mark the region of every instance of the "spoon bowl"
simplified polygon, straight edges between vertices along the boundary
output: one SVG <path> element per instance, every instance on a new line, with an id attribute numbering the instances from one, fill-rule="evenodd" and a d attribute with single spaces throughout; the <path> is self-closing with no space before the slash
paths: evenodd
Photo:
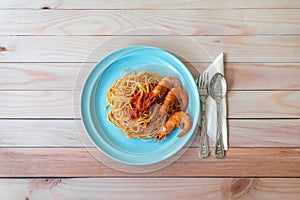
<path id="1" fill-rule="evenodd" d="M 216 73 L 212 78 L 210 82 L 209 89 L 209 93 L 212 98 L 217 101 L 221 101 L 223 97 L 225 97 L 227 90 L 227 86 L 226 81 L 222 73 Z"/>

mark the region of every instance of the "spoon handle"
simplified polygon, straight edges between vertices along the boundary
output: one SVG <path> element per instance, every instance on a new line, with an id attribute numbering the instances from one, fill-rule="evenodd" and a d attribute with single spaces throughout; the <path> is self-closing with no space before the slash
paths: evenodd
<path id="1" fill-rule="evenodd" d="M 222 132 L 222 120 L 220 106 L 220 101 L 219 101 L 215 103 L 217 103 L 217 127 L 216 142 L 214 150 L 214 154 L 215 158 L 219 159 L 223 158 L 225 154 L 224 149 L 223 139 Z"/>

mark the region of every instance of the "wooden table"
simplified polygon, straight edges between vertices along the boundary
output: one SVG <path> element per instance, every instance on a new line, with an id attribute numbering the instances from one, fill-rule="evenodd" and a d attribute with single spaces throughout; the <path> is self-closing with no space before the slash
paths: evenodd
<path id="1" fill-rule="evenodd" d="M 30 0 L 1 0 L 0 5 L 0 152 L 0 199 L 178 199 L 300 199 L 300 1 L 296 0 L 210 1 L 199 0 L 173 1 L 128 1 L 62 0 L 34 1 Z M 102 41 L 121 32 L 134 28 L 141 28 L 151 26 L 172 29 L 187 35 L 203 45 L 213 57 L 221 52 L 225 53 L 225 71 L 228 84 L 228 103 L 229 149 L 225 159 L 218 160 L 211 157 L 200 160 L 197 154 L 198 137 L 181 158 L 171 165 L 163 169 L 149 173 L 133 174 L 117 171 L 102 164 L 89 154 L 80 142 L 74 121 L 80 120 L 80 116 L 74 116 L 72 109 L 72 92 L 75 80 L 82 64 L 92 50 Z M 159 37 L 159 41 L 163 41 L 166 36 L 152 36 L 150 32 L 142 35 L 125 35 L 123 42 L 129 38 L 144 39 Z M 201 72 L 207 65 L 207 60 L 187 60 Z M 186 56 L 195 53 L 195 49 L 186 45 Z"/>

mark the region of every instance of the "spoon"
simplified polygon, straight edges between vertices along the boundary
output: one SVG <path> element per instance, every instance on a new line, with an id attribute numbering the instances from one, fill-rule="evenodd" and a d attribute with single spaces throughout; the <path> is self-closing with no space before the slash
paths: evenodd
<path id="1" fill-rule="evenodd" d="M 209 93 L 212 98 L 216 101 L 217 107 L 217 127 L 216 142 L 214 150 L 214 154 L 215 158 L 219 159 L 224 157 L 225 154 L 224 149 L 223 139 L 222 132 L 222 124 L 221 107 L 220 105 L 221 101 L 225 96 L 227 91 L 227 87 L 226 82 L 224 76 L 220 73 L 216 73 L 212 78 L 210 82 L 209 89 Z"/>

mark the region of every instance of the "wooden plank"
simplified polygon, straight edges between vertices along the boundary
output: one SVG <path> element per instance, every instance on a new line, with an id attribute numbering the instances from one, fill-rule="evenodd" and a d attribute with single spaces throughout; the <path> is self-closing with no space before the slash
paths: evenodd
<path id="1" fill-rule="evenodd" d="M 73 118 L 72 99 L 72 91 L 8 91 L 6 92 L 0 92 L 0 116 L 3 118 L 39 118 Z"/>
<path id="2" fill-rule="evenodd" d="M 82 63 L 0 63 L 0 90 L 73 90 L 76 78 L 82 66 Z M 300 83 L 297 78 L 300 77 L 300 63 L 225 63 L 225 75 L 229 90 L 300 90 Z M 195 78 L 206 69 L 209 63 L 185 63 L 190 70 Z M 90 66 L 93 67 L 97 63 L 91 63 Z M 79 90 L 81 88 L 75 88 L 75 90 Z"/>
<path id="3" fill-rule="evenodd" d="M 298 77 L 300 77 L 300 67 L 299 63 L 234 63 L 226 62 L 224 64 L 225 76 L 227 84 L 228 90 L 299 90 L 300 86 L 300 82 Z M 192 73 L 195 78 L 206 69 L 209 63 L 185 63 L 188 68 Z"/>
<path id="4" fill-rule="evenodd" d="M 192 36 L 188 37 L 180 36 L 169 36 L 119 36 L 115 37 L 103 36 L 14 36 L 1 36 L 0 45 L 1 49 L 0 54 L 0 62 L 83 62 L 87 60 L 91 62 L 97 62 L 110 53 L 118 49 L 134 45 L 146 45 L 155 46 L 167 50 L 189 62 L 211 62 L 221 52 L 225 52 L 225 60 L 228 62 L 249 62 L 253 63 L 262 62 L 300 62 L 300 44 L 299 46 L 300 36 L 286 36 L 282 35 L 270 36 L 257 35 L 253 36 Z M 98 50 L 93 51 L 99 44 Z M 209 53 L 207 55 L 204 49 Z"/>
<path id="5" fill-rule="evenodd" d="M 286 63 L 239 63 L 225 63 L 225 75 L 228 86 L 229 89 L 238 90 L 282 90 L 299 89 L 300 81 L 298 81 L 298 77 L 300 77 L 300 67 L 298 64 Z"/>
<path id="6" fill-rule="evenodd" d="M 73 90 L 77 75 L 79 72 L 82 65 L 81 63 L 0 63 L 0 90 Z"/>
<path id="7" fill-rule="evenodd" d="M 160 34 L 167 32 L 179 35 L 183 34 L 190 35 L 238 35 L 261 34 L 300 34 L 300 9 L 244 9 L 242 10 L 203 10 L 200 12 L 197 10 L 167 10 L 163 12 L 156 10 L 62 10 L 38 10 L 34 11 L 30 10 L 5 10 L 0 12 L 0 35 L 112 35 L 133 29 L 156 26 L 155 27 L 164 29 L 168 28 L 179 32 L 179 33 L 168 31 L 155 32 L 147 30 L 141 33 L 145 35 Z M 136 32 L 129 32 L 128 34 L 136 34 Z"/>
<path id="8" fill-rule="evenodd" d="M 299 196 L 300 178 L 151 178 L 117 178 L 63 178 L 53 179 L 55 178 L 46 179 L 42 179 L 0 179 L 0 196 L 12 199 L 38 199 L 46 197 L 49 199 L 56 199 L 58 196 L 60 200 L 75 199 L 103 199 L 143 199 L 147 200 L 158 199 L 181 199 L 198 200 L 200 196 L 203 199 L 250 199 L 279 200 L 285 199 L 294 200 L 298 200 Z"/>
<path id="9" fill-rule="evenodd" d="M 300 147 L 300 136 L 299 132 L 300 128 L 300 119 L 294 120 L 263 120 L 228 120 L 229 138 L 229 145 L 233 147 L 295 147 Z"/>
<path id="10" fill-rule="evenodd" d="M 123 172 L 107 167 L 97 160 L 84 148 L 0 148 L 0 176 L 5 177 L 85 177 L 89 176 L 96 177 L 111 176 L 109 177 L 122 176 L 162 177 L 175 176 L 179 177 L 194 176 L 203 176 L 207 177 L 216 176 L 228 177 L 237 176 L 257 177 L 261 176 L 266 177 L 300 177 L 300 148 L 232 148 L 226 152 L 226 157 L 223 159 L 216 159 L 212 156 L 206 159 L 199 159 L 198 154 L 198 148 L 193 148 L 189 149 L 175 162 L 167 167 L 153 172 L 143 173 L 129 173 Z M 120 164 L 109 160 L 106 164 L 110 166 L 123 166 Z M 133 169 L 136 168 L 133 166 L 126 166 Z M 185 168 L 189 165 L 189 169 Z"/>
<path id="11" fill-rule="evenodd" d="M 27 8 L 32 9 L 219 9 L 252 8 L 300 8 L 300 4 L 299 1 L 295 0 L 284 1 L 280 0 L 267 0 L 263 1 L 257 0 L 249 1 L 237 0 L 239 1 L 231 0 L 222 1 L 214 0 L 209 1 L 201 0 L 196 1 L 192 0 L 166 0 L 162 2 L 159 0 L 152 0 L 151 3 L 137 0 L 131 0 L 130 3 L 125 2 L 117 0 L 103 0 L 100 2 L 96 0 L 87 0 L 83 1 L 77 0 L 62 0 L 58 1 L 54 0 L 47 0 L 47 2 L 38 1 L 32 0 L 12 0 L 8 1 L 0 1 L 0 9 L 23 9 Z"/>
<path id="12" fill-rule="evenodd" d="M 27 147 L 82 147 L 82 145 L 78 133 L 76 129 L 76 125 L 74 120 L 0 120 L 0 128 L 1 126 L 0 135 L 0 147 L 16 147 L 20 146 Z"/>
<path id="13" fill-rule="evenodd" d="M 0 91 L 0 118 L 75 118 L 81 117 L 75 113 L 75 117 L 73 113 L 73 104 L 72 100 L 73 96 L 73 91 Z M 300 107 L 299 103 L 300 99 L 300 91 L 228 91 L 228 117 L 231 118 L 300 118 Z M 74 108 L 78 108 L 79 92 L 75 92 Z"/>
<path id="14" fill-rule="evenodd" d="M 0 134 L 0 147 L 82 147 L 81 139 L 85 140 L 84 144 L 87 144 L 86 137 L 79 138 L 79 134 L 86 134 L 85 132 L 77 131 L 75 123 L 79 123 L 78 121 L 68 120 L 0 120 L 0 125 L 1 129 Z M 230 119 L 228 121 L 229 137 L 229 144 L 230 148 L 237 147 L 300 147 L 300 136 L 299 132 L 300 128 L 300 120 L 255 120 L 240 120 Z M 191 145 L 193 147 L 199 147 L 199 135 L 196 131 L 196 137 L 194 141 Z M 212 141 L 210 147 L 214 146 Z"/>
<path id="15" fill-rule="evenodd" d="M 295 93 L 287 91 L 278 92 L 268 91 L 258 91 L 248 92 L 244 91 L 236 92 L 233 91 L 228 94 L 228 116 L 234 118 L 285 118 L 294 117 L 299 118 L 300 114 L 300 108 L 299 104 L 300 100 L 300 91 L 295 92 Z"/>

